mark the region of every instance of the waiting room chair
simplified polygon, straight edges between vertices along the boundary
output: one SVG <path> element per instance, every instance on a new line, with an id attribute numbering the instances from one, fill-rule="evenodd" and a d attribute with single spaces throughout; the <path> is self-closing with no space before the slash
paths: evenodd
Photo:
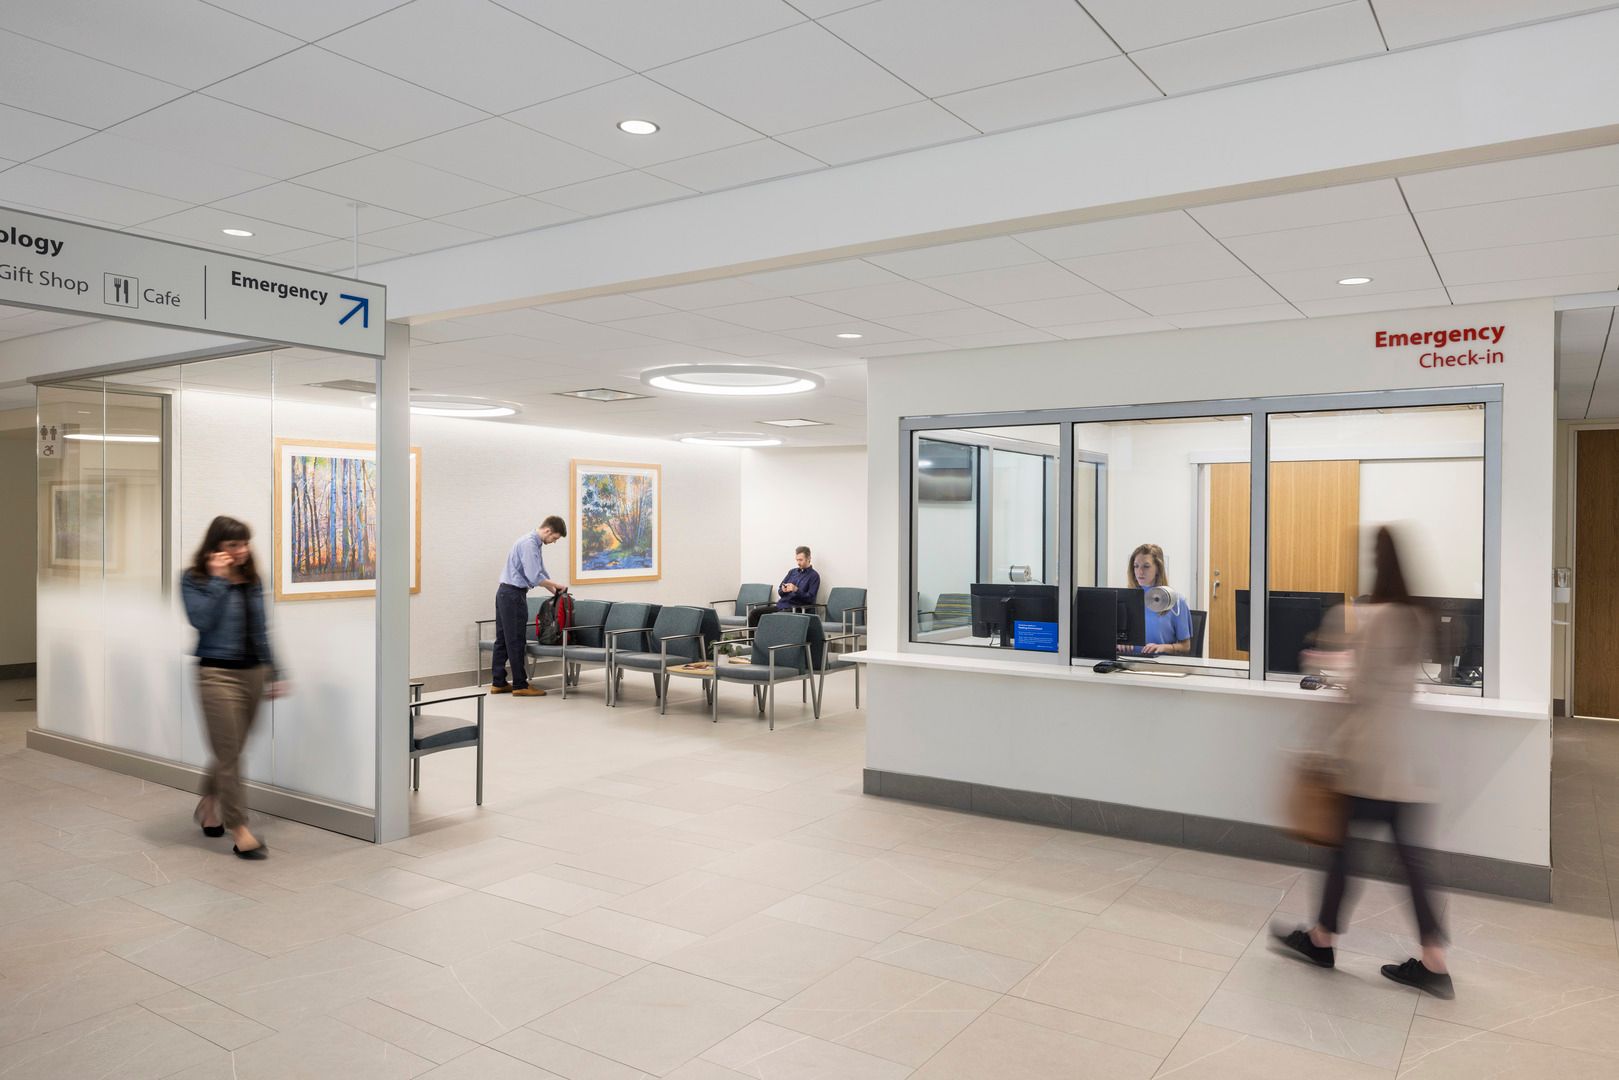
<path id="1" fill-rule="evenodd" d="M 732 610 L 719 612 L 718 616 L 721 627 L 727 630 L 746 627 L 749 612 L 753 607 L 770 604 L 772 595 L 772 586 L 765 583 L 745 583 L 740 586 L 737 596 L 733 599 L 727 598 L 711 601 L 709 606 L 716 607 L 723 605 L 730 606 Z"/>
<path id="2" fill-rule="evenodd" d="M 1191 646 L 1191 657 L 1202 658 L 1204 654 L 1205 635 L 1208 613 L 1197 609 L 1190 609 L 1192 631 Z"/>
<path id="3" fill-rule="evenodd" d="M 574 667 L 576 686 L 579 671 L 585 667 L 602 667 L 607 675 L 604 702 L 611 705 L 612 687 L 610 652 L 614 642 L 622 640 L 624 647 L 633 651 L 645 651 L 647 635 L 660 610 L 660 605 L 635 602 L 615 602 L 610 605 L 599 629 L 601 645 L 569 644 L 567 650 L 567 661 Z M 576 601 L 576 618 L 578 613 L 578 605 Z"/>
<path id="4" fill-rule="evenodd" d="M 922 631 L 937 630 L 969 625 L 971 621 L 971 594 L 961 593 L 942 593 L 937 598 L 932 611 L 919 613 L 924 616 L 920 621 Z"/>
<path id="5" fill-rule="evenodd" d="M 671 605 L 660 610 L 650 632 L 649 649 L 636 651 L 617 646 L 610 648 L 610 679 L 612 685 L 610 704 L 617 706 L 623 675 L 626 671 L 643 671 L 652 674 L 660 715 L 666 713 L 670 680 L 668 668 L 709 659 L 709 648 L 720 641 L 722 633 L 718 614 L 710 607 Z M 705 697 L 713 694 L 708 679 L 703 679 Z M 632 635 L 623 635 L 622 640 L 628 641 Z"/>
<path id="6" fill-rule="evenodd" d="M 411 790 L 420 790 L 420 757 L 449 750 L 472 747 L 477 750 L 476 781 L 476 804 L 481 806 L 483 799 L 484 744 L 484 691 L 427 700 L 413 699 L 409 705 Z M 428 714 L 421 711 L 428 707 L 472 699 L 477 701 L 476 721 L 472 722 L 461 716 Z"/>
<path id="7" fill-rule="evenodd" d="M 773 612 L 761 618 L 753 636 L 750 664 L 742 665 L 716 659 L 712 700 L 712 717 L 717 724 L 719 688 L 725 682 L 748 684 L 752 688 L 756 706 L 761 713 L 768 713 L 770 730 L 774 730 L 775 687 L 782 683 L 801 682 L 805 698 L 814 695 L 814 716 L 819 716 L 820 698 L 816 675 L 824 660 L 825 636 L 821 621 L 814 616 L 785 612 Z"/>
<path id="8" fill-rule="evenodd" d="M 824 699 L 824 683 L 827 675 L 853 671 L 855 708 L 860 708 L 860 694 L 861 664 L 842 659 L 840 653 L 847 651 L 856 651 L 865 647 L 866 630 L 863 626 L 845 633 L 831 633 L 827 635 L 818 671 L 815 715 L 818 720 Z"/>
<path id="9" fill-rule="evenodd" d="M 570 688 L 578 686 L 581 669 L 580 662 L 573 660 L 572 655 L 584 649 L 599 650 L 605 647 L 603 630 L 613 604 L 609 601 L 575 598 L 573 608 L 573 621 L 562 632 L 562 641 L 555 645 L 543 645 L 536 641 L 530 641 L 526 647 L 528 657 L 536 659 L 560 659 L 563 663 L 563 677 L 562 696 L 566 699 Z"/>
<path id="10" fill-rule="evenodd" d="M 834 587 L 827 594 L 825 609 L 822 619 L 828 634 L 845 634 L 864 630 L 867 610 L 866 605 L 867 589 L 855 587 Z"/>
<path id="11" fill-rule="evenodd" d="M 475 633 L 477 640 L 477 666 L 476 685 L 482 686 L 482 675 L 487 672 L 492 664 L 492 656 L 495 642 L 493 637 L 484 638 L 484 627 L 493 625 L 499 621 L 495 618 L 475 620 Z M 535 622 L 540 608 L 546 597 L 529 596 L 527 600 L 528 611 L 525 634 L 525 654 L 520 661 L 527 664 L 526 645 L 535 641 Z M 519 658 L 508 657 L 509 661 Z M 486 655 L 490 658 L 485 660 Z"/>

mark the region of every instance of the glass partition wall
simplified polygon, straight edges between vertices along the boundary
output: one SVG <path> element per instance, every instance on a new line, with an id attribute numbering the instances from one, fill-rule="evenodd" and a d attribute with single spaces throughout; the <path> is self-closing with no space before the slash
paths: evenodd
<path id="1" fill-rule="evenodd" d="M 1421 684 L 1432 691 L 1493 695 L 1500 509 L 1500 388 L 1489 386 L 904 419 L 902 425 L 912 573 L 909 588 L 911 647 L 926 652 L 976 646 L 1027 661 L 1092 665 L 1107 660 L 1144 672 L 1290 680 L 1314 673 L 1329 682 L 1346 674 L 1346 645 L 1375 603 L 1391 596 L 1389 581 L 1377 592 L 1377 537 L 1386 528 L 1398 548 L 1407 594 L 1423 612 Z"/>

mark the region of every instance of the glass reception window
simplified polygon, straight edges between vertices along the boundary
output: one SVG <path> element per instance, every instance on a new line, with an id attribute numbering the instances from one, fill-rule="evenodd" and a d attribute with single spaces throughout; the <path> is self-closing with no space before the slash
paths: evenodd
<path id="1" fill-rule="evenodd" d="M 915 434 L 912 444 L 912 503 L 914 547 L 911 640 L 926 643 L 1055 653 L 1057 649 L 1058 424 L 996 428 L 936 430 Z"/>
<path id="2" fill-rule="evenodd" d="M 1074 424 L 1073 501 L 1073 656 L 1078 660 L 1122 659 L 1131 664 L 1155 664 L 1196 669 L 1205 674 L 1247 675 L 1249 660 L 1238 639 L 1237 594 L 1247 587 L 1250 561 L 1250 417 L 1236 415 Z"/>
<path id="3" fill-rule="evenodd" d="M 1394 537 L 1407 590 L 1428 616 L 1420 645 L 1419 682 L 1427 687 L 1482 694 L 1484 676 L 1485 410 L 1480 404 L 1274 414 L 1269 419 L 1268 672 L 1282 678 L 1348 668 L 1347 638 L 1356 631 L 1377 586 L 1374 552 L 1378 531 L 1386 526 Z"/>

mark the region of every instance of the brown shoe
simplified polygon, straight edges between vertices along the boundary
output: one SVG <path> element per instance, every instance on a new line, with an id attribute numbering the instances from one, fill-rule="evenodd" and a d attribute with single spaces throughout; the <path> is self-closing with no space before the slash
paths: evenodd
<path id="1" fill-rule="evenodd" d="M 511 690 L 512 696 L 534 697 L 545 696 L 547 692 L 543 689 L 532 686 L 525 687 Z"/>
<path id="2" fill-rule="evenodd" d="M 509 685 L 501 684 L 491 685 L 489 689 L 489 693 L 494 694 L 503 694 L 512 692 L 512 689 Z"/>

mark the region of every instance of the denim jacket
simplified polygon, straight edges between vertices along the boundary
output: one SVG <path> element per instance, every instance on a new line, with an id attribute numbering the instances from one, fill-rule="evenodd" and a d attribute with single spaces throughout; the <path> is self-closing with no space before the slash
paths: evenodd
<path id="1" fill-rule="evenodd" d="M 182 593 L 188 620 L 200 635 L 194 655 L 200 658 L 224 660 L 244 660 L 242 645 L 246 637 L 245 629 L 250 628 L 258 660 L 270 666 L 278 674 L 268 636 L 261 584 L 253 584 L 238 593 L 224 577 L 199 578 L 189 571 L 182 576 Z"/>

